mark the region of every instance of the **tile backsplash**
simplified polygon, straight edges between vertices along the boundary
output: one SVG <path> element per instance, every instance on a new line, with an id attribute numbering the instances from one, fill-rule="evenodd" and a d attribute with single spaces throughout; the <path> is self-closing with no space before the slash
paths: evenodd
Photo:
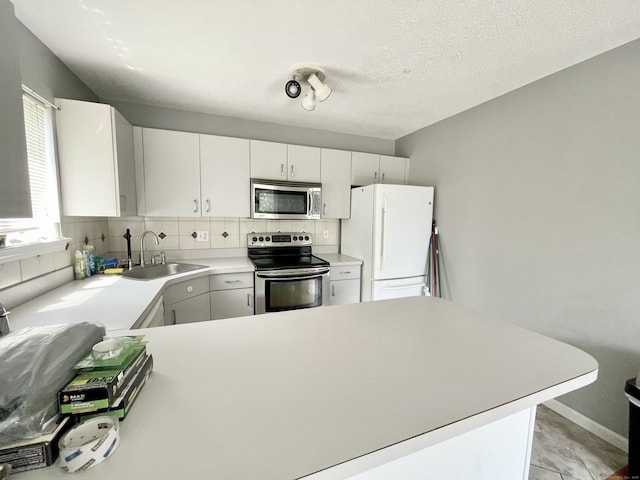
<path id="1" fill-rule="evenodd" d="M 61 224 L 62 235 L 71 239 L 68 248 L 64 251 L 31 257 L 11 262 L 0 264 L 0 290 L 67 267 L 73 264 L 75 250 L 81 250 L 86 245 L 93 245 L 97 255 L 103 255 L 126 251 L 126 241 L 123 236 L 127 228 L 131 230 L 133 257 L 137 262 L 140 236 L 146 230 L 151 230 L 160 237 L 160 244 L 156 247 L 152 239 L 146 238 L 145 246 L 148 251 L 164 250 L 171 259 L 171 251 L 247 248 L 247 235 L 253 231 L 260 232 L 269 232 L 288 231 L 313 233 L 315 246 L 335 246 L 338 250 L 340 231 L 340 220 L 292 221 L 266 220 L 239 218 L 221 218 L 199 219 L 179 217 L 135 217 L 113 218 L 78 217 L 63 217 Z"/>
<path id="2" fill-rule="evenodd" d="M 215 218 L 205 219 L 185 217 L 126 217 L 108 219 L 109 243 L 112 251 L 126 251 L 126 241 L 123 236 L 128 227 L 132 234 L 132 250 L 138 253 L 140 236 L 146 230 L 151 230 L 160 237 L 160 244 L 156 247 L 152 239 L 145 239 L 145 250 L 162 250 L 166 252 L 180 250 L 247 248 L 247 235 L 253 231 L 262 232 L 295 231 L 312 233 L 314 237 L 314 245 L 339 245 L 339 220 L 293 221 L 266 220 L 239 218 Z"/>
<path id="3" fill-rule="evenodd" d="M 85 217 L 63 217 L 61 224 L 62 236 L 72 238 L 67 249 L 59 252 L 40 255 L 6 263 L 0 264 L 0 289 L 6 288 L 45 274 L 73 265 L 75 250 L 81 250 L 86 244 L 94 246 L 96 254 L 100 255 L 106 253 L 110 250 L 109 239 L 108 223 L 106 218 Z"/>

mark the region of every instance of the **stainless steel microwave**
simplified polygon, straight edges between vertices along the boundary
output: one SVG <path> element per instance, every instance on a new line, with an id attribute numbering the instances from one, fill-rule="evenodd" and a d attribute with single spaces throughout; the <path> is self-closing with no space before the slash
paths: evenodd
<path id="1" fill-rule="evenodd" d="M 251 218 L 304 220 L 311 219 L 320 219 L 321 207 L 321 184 L 314 183 L 286 182 L 258 179 L 251 179 Z"/>

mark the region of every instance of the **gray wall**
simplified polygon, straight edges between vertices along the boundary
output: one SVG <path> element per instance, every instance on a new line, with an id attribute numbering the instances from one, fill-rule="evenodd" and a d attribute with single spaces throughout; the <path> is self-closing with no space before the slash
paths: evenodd
<path id="1" fill-rule="evenodd" d="M 98 101 L 97 95 L 86 85 L 34 35 L 21 23 L 17 20 L 16 39 L 20 60 L 22 83 L 49 101 L 56 97 L 90 101 Z"/>
<path id="2" fill-rule="evenodd" d="M 15 37 L 18 22 L 15 18 L 13 5 L 7 0 L 0 0 L 0 159 L 0 218 L 21 218 L 30 216 L 31 212 L 24 121 L 18 52 Z"/>
<path id="3" fill-rule="evenodd" d="M 598 382 L 558 400 L 626 437 L 628 404 L 623 394 L 624 381 L 640 372 L 640 39 L 397 140 L 396 154 L 411 157 L 410 183 L 436 186 L 435 214 L 441 235 L 446 296 L 456 302 L 498 318 L 510 321 L 584 349 L 598 360 L 600 367 Z"/>
<path id="4" fill-rule="evenodd" d="M 345 134 L 301 127 L 295 127 L 265 122 L 202 113 L 183 111 L 160 107 L 109 100 L 103 101 L 112 105 L 126 118 L 134 125 L 145 127 L 187 131 L 192 132 L 304 145 L 393 155 L 396 143 L 392 140 Z"/>

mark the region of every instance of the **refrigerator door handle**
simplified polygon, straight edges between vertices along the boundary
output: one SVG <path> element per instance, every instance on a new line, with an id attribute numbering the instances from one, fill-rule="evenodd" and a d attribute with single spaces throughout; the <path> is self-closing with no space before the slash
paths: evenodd
<path id="1" fill-rule="evenodd" d="M 384 290 L 397 290 L 410 288 L 421 287 L 425 287 L 427 283 L 423 282 L 421 283 L 414 284 L 395 286 L 384 285 L 380 287 L 380 288 Z"/>
<path id="2" fill-rule="evenodd" d="M 387 213 L 386 196 L 383 195 L 382 200 L 382 216 L 381 243 L 380 264 L 379 268 L 382 269 L 384 265 L 385 251 L 386 228 L 387 220 Z"/>

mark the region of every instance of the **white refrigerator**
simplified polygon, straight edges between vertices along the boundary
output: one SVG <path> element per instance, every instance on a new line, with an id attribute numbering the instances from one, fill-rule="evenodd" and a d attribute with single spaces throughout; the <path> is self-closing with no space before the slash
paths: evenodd
<path id="1" fill-rule="evenodd" d="M 431 233 L 433 210 L 434 187 L 400 185 L 374 184 L 351 189 L 351 217 L 342 221 L 341 236 L 341 253 L 363 260 L 361 288 L 361 301 L 369 301 L 429 294 L 426 283 L 429 242 Z"/>

